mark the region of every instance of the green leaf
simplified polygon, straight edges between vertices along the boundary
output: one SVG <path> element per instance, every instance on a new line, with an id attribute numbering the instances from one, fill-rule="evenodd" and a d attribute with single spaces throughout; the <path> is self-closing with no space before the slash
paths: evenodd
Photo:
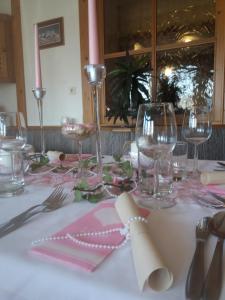
<path id="1" fill-rule="evenodd" d="M 104 193 L 100 193 L 98 194 L 91 194 L 87 196 L 89 197 L 85 198 L 90 202 L 93 203 L 97 203 L 101 201 L 102 200 L 104 195 L 102 194 Z"/>
<path id="2" fill-rule="evenodd" d="M 130 178 L 131 176 L 132 178 L 133 173 L 133 169 L 130 162 L 129 161 L 126 161 L 122 162 L 120 166 L 122 169 L 125 175 Z"/>
<path id="3" fill-rule="evenodd" d="M 104 174 L 103 177 L 103 181 L 109 183 L 111 183 L 113 181 L 113 177 L 109 174 Z"/>
<path id="4" fill-rule="evenodd" d="M 40 163 L 44 165 L 48 163 L 49 161 L 48 157 L 42 156 L 40 158 Z"/>
<path id="5" fill-rule="evenodd" d="M 74 201 L 75 202 L 79 202 L 83 200 L 82 196 L 82 192 L 81 191 L 76 189 L 74 193 L 75 196 Z"/>
<path id="6" fill-rule="evenodd" d="M 30 166 L 32 171 L 34 171 L 39 168 L 43 166 L 48 164 L 49 163 L 49 159 L 47 157 L 41 156 L 39 161 L 37 161 L 33 162 Z"/>
<path id="7" fill-rule="evenodd" d="M 84 190 L 89 188 L 89 185 L 87 181 L 85 180 L 81 180 L 74 188 L 74 190 Z"/>
<path id="8" fill-rule="evenodd" d="M 122 157 L 122 154 L 113 154 L 113 158 L 116 162 L 120 162 Z"/>

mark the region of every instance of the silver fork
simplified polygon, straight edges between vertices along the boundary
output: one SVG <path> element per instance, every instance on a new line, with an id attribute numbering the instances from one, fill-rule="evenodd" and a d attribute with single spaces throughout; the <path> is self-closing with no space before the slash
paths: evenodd
<path id="1" fill-rule="evenodd" d="M 35 215 L 44 212 L 50 212 L 59 208 L 62 206 L 63 202 L 67 196 L 67 194 L 63 192 L 63 188 L 59 187 L 57 187 L 47 199 L 42 203 L 38 205 L 33 206 L 22 213 L 11 219 L 7 222 L 1 225 L 0 226 L 0 237 L 2 237 L 21 226 L 29 219 Z"/>
<path id="2" fill-rule="evenodd" d="M 193 195 L 196 200 L 197 200 L 199 204 L 204 206 L 213 208 L 218 209 L 223 209 L 225 208 L 225 204 L 221 201 L 216 199 L 217 198 L 212 199 L 214 198 L 209 198 L 205 195 L 199 195 L 195 193 L 191 194 Z"/>

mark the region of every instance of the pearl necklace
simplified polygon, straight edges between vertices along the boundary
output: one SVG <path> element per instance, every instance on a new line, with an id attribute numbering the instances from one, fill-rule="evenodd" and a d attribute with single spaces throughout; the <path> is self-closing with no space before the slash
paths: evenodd
<path id="1" fill-rule="evenodd" d="M 64 234 L 66 235 L 58 236 L 50 236 L 39 239 L 32 242 L 32 245 L 36 245 L 47 241 L 64 240 L 68 240 L 68 239 L 81 246 L 98 249 L 108 249 L 112 250 L 121 248 L 123 246 L 127 243 L 130 238 L 130 224 L 133 222 L 142 222 L 147 224 L 148 222 L 146 218 L 139 216 L 133 216 L 135 217 L 130 217 L 124 227 L 110 229 L 102 231 L 91 232 L 69 233 Z M 115 232 L 119 232 L 122 236 L 125 236 L 125 238 L 119 245 L 99 244 L 91 243 L 83 241 L 78 238 L 83 237 L 93 237 L 93 236 L 97 237 L 114 234 Z"/>

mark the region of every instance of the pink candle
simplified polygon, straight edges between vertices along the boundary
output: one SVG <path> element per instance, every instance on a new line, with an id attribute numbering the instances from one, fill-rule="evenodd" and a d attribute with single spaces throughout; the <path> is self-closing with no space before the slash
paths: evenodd
<path id="1" fill-rule="evenodd" d="M 88 0 L 88 18 L 89 42 L 89 64 L 99 64 L 99 51 L 98 36 L 97 19 L 96 0 Z"/>
<path id="2" fill-rule="evenodd" d="M 34 42 L 35 46 L 35 88 L 42 88 L 41 70 L 40 57 L 39 44 L 38 31 L 38 27 L 36 23 L 34 26 L 35 44 Z"/>

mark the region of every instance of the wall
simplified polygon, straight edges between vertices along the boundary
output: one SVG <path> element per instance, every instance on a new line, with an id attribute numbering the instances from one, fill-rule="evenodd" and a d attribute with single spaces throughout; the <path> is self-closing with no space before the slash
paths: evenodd
<path id="1" fill-rule="evenodd" d="M 35 83 L 34 68 L 34 41 L 33 24 L 58 17 L 64 17 L 64 27 L 65 45 L 41 50 L 42 85 L 46 90 L 46 94 L 43 101 L 44 111 L 44 125 L 55 126 L 60 126 L 61 116 L 72 116 L 82 122 L 82 96 L 81 77 L 80 54 L 79 19 L 79 13 L 78 0 L 21 0 L 21 16 L 22 28 L 25 74 L 27 114 L 28 118 L 28 125 L 33 126 L 39 125 L 37 105 L 32 92 Z"/>
<path id="2" fill-rule="evenodd" d="M 1 0 L 0 3 L 0 12 L 3 13 L 7 14 L 11 14 L 11 0 Z"/>
<path id="3" fill-rule="evenodd" d="M 12 83 L 0 83 L 0 111 L 16 111 L 17 109 L 17 103 L 16 88 L 16 84 Z M 0 0 L 0 13 L 8 14 L 11 15 L 11 0 Z"/>
<path id="4" fill-rule="evenodd" d="M 199 159 L 220 160 L 225 160 L 225 128 L 219 127 L 213 127 L 212 135 L 209 140 L 202 144 L 198 146 Z M 102 153 L 105 155 L 121 154 L 125 142 L 134 140 L 134 133 L 124 132 L 115 132 L 101 130 Z M 51 150 L 55 150 L 62 151 L 65 153 L 77 153 L 78 151 L 77 143 L 73 143 L 73 141 L 60 134 L 60 128 L 55 129 L 45 128 L 45 133 L 46 151 Z M 40 131 L 36 129 L 30 129 L 28 133 L 28 143 L 33 145 L 35 150 L 40 152 Z M 93 155 L 96 153 L 95 140 L 95 135 L 88 139 L 84 140 L 83 145 L 83 153 L 92 153 Z M 193 145 L 189 144 L 188 147 L 188 157 L 193 158 L 194 153 L 194 149 Z M 181 133 L 181 126 L 178 126 L 178 140 L 182 140 Z"/>

